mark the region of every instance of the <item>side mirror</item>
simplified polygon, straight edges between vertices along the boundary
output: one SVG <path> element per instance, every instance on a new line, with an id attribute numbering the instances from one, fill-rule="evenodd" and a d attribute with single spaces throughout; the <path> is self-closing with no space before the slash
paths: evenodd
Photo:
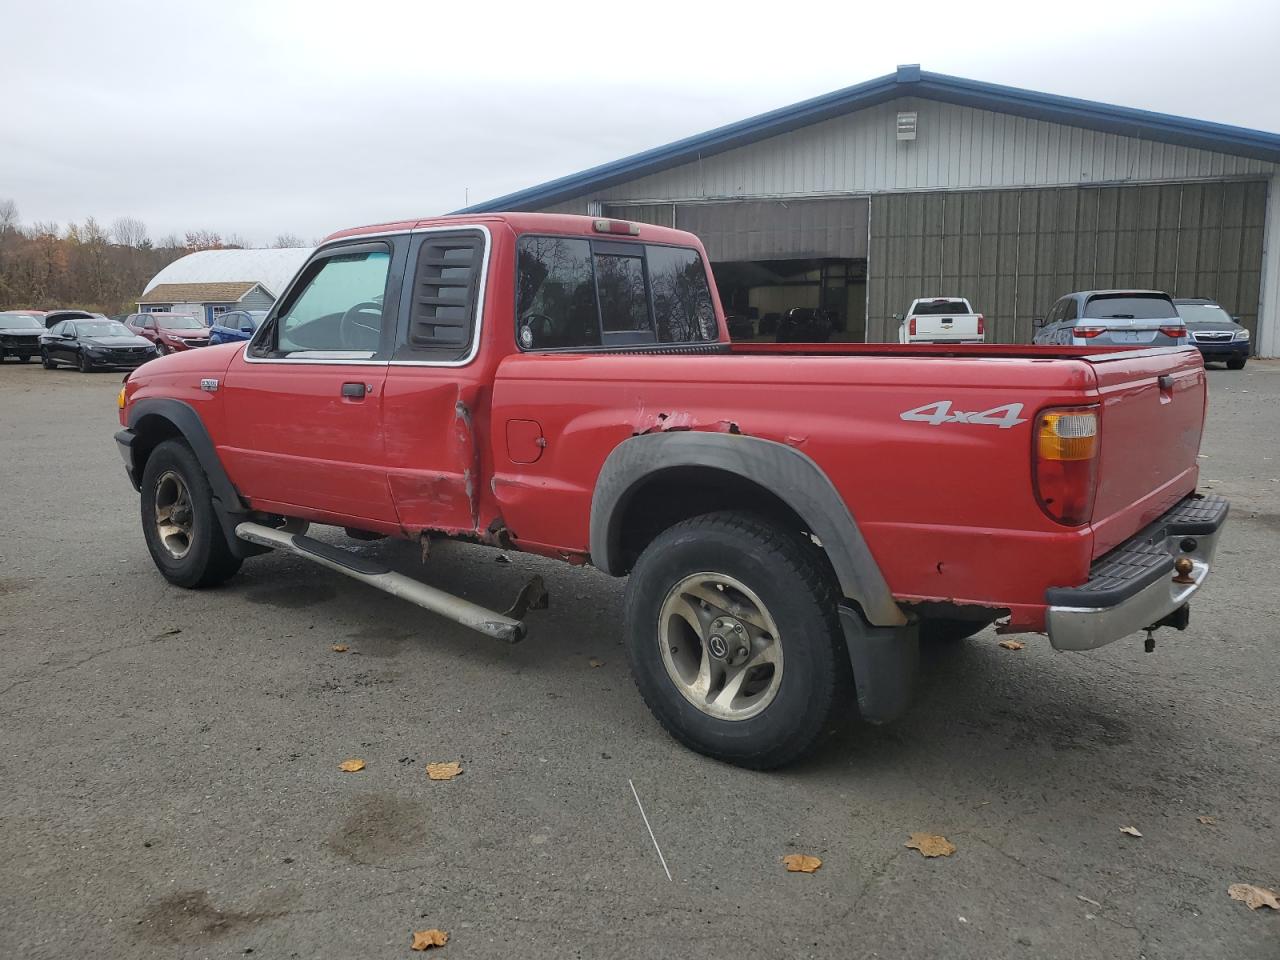
<path id="1" fill-rule="evenodd" d="M 1045 326 L 1045 317 L 1032 317 L 1033 326 L 1037 328 L 1041 328 Z"/>
<path id="2" fill-rule="evenodd" d="M 904 315 L 900 313 L 896 313 L 892 315 L 894 320 L 900 322 L 904 320 Z"/>

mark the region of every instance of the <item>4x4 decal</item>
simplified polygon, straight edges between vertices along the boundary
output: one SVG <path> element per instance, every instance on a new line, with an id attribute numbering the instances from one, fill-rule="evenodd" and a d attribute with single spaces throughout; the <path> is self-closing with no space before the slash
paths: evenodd
<path id="1" fill-rule="evenodd" d="M 1001 429 L 1008 429 L 1025 422 L 1026 418 L 1020 418 L 1023 408 L 1022 403 L 1011 403 L 976 412 L 952 411 L 952 401 L 943 400 L 929 403 L 899 414 L 901 420 L 924 422 L 934 426 L 946 423 L 962 423 L 995 426 Z"/>

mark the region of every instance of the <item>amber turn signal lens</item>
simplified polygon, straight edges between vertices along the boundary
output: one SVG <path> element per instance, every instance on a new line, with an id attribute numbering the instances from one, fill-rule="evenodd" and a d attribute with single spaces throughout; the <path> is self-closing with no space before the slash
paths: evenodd
<path id="1" fill-rule="evenodd" d="M 118 409 L 124 409 L 126 402 L 126 388 L 122 386 L 118 394 Z"/>
<path id="2" fill-rule="evenodd" d="M 1097 415 L 1091 411 L 1051 411 L 1041 414 L 1038 421 L 1038 455 L 1041 459 L 1061 461 L 1091 460 L 1096 454 L 1097 444 Z"/>

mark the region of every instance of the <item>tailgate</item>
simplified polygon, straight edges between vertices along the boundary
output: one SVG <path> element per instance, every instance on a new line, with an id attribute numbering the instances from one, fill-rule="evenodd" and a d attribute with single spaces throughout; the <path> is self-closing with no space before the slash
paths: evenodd
<path id="1" fill-rule="evenodd" d="M 955 315 L 914 315 L 908 318 L 908 336 L 910 340 L 944 341 L 965 339 L 972 340 L 978 337 L 978 318 L 976 314 L 957 314 Z M 914 330 L 910 329 L 914 321 Z"/>
<path id="2" fill-rule="evenodd" d="M 1194 348 L 1124 351 L 1090 357 L 1101 404 L 1099 474 L 1093 518 L 1095 558 L 1113 549 L 1166 511 L 1196 488 L 1198 454 L 1205 412 L 1206 382 L 1202 360 Z"/>

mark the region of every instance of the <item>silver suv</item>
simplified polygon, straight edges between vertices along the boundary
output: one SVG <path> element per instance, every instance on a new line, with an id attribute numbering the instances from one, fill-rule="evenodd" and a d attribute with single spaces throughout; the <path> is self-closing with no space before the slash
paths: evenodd
<path id="1" fill-rule="evenodd" d="M 1164 347 L 1185 345 L 1189 342 L 1186 325 L 1168 293 L 1149 290 L 1098 290 L 1070 293 L 1058 300 L 1046 316 L 1035 320 L 1034 343 L 1082 346 Z"/>

